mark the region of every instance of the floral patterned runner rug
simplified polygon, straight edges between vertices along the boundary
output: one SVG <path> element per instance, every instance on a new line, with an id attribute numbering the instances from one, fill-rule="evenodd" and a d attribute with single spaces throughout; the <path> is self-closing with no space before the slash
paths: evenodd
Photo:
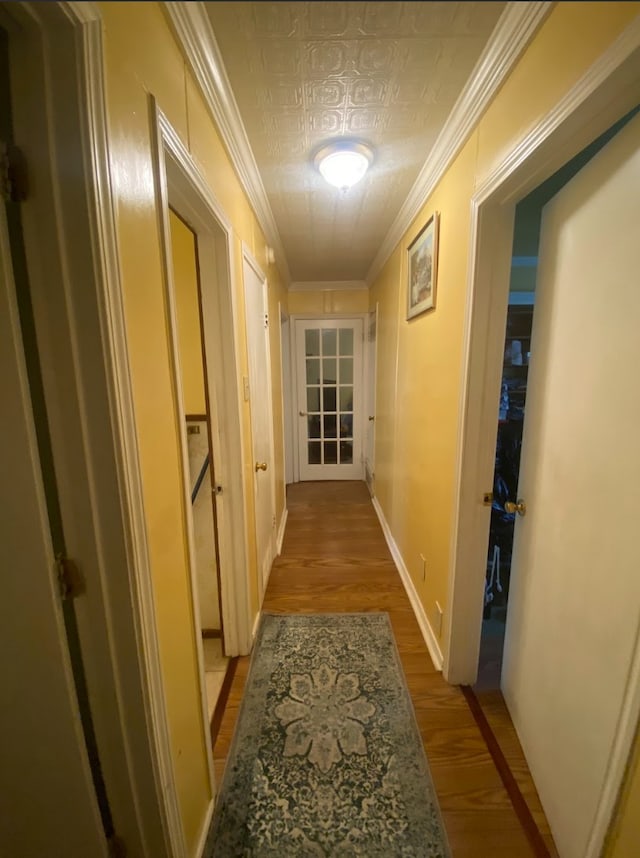
<path id="1" fill-rule="evenodd" d="M 442 858 L 450 854 L 426 759 L 387 613 L 296 615 L 264 614 L 260 623 L 239 716 L 203 858 L 344 858 L 348 856 L 422 858 Z"/>

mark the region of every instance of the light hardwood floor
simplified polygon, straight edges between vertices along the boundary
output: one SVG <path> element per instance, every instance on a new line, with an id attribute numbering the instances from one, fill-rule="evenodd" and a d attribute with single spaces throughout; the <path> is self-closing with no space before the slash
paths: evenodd
<path id="1" fill-rule="evenodd" d="M 385 611 L 389 613 L 454 858 L 517 858 L 535 855 L 557 855 L 524 760 L 511 736 L 505 755 L 515 768 L 514 772 L 546 842 L 547 850 L 533 847 L 518 817 L 461 689 L 447 684 L 434 668 L 400 578 L 391 557 L 364 483 L 354 482 L 298 483 L 288 488 L 289 517 L 281 556 L 274 563 L 263 606 L 265 611 L 297 613 L 362 611 Z M 240 658 L 214 749 L 216 780 L 220 784 L 248 670 L 249 658 Z M 500 732 L 506 714 L 494 706 L 491 725 Z"/>

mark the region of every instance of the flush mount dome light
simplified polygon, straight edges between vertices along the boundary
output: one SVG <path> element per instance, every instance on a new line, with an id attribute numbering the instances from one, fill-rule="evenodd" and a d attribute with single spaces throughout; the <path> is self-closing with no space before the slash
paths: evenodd
<path id="1" fill-rule="evenodd" d="M 325 180 L 330 184 L 342 190 L 347 190 L 363 178 L 373 159 L 373 152 L 370 147 L 363 143 L 350 141 L 336 141 L 320 149 L 315 156 L 314 163 Z"/>

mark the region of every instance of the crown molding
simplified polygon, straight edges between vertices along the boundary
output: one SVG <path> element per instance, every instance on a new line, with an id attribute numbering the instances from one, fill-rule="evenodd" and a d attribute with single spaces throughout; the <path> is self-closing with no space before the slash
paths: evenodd
<path id="1" fill-rule="evenodd" d="M 552 6 L 552 2 L 509 2 L 498 22 L 490 40 L 456 102 L 426 162 L 387 234 L 367 274 L 367 283 L 372 284 L 387 260 L 422 208 L 449 166 L 459 152 L 506 77 L 521 55 Z"/>
<path id="2" fill-rule="evenodd" d="M 245 192 L 268 242 L 274 248 L 278 266 L 287 286 L 291 279 L 283 246 L 258 168 L 253 154 L 210 22 L 201 2 L 163 2 L 164 10 L 173 28 L 178 41 L 197 81 Z"/>
<path id="3" fill-rule="evenodd" d="M 479 204 L 487 199 L 564 123 L 569 119 L 583 102 L 589 97 L 636 52 L 640 51 L 640 15 L 624 29 L 604 53 L 593 63 L 582 77 L 566 94 L 514 148 L 504 160 L 477 188 L 473 199 Z"/>
<path id="4" fill-rule="evenodd" d="M 292 292 L 321 291 L 344 291 L 367 290 L 368 286 L 367 282 L 363 280 L 350 280 L 346 281 L 292 281 L 288 291 Z"/>

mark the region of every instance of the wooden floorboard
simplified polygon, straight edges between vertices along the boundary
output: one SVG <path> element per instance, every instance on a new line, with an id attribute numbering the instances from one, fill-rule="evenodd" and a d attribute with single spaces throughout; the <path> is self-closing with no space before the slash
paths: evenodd
<path id="1" fill-rule="evenodd" d="M 486 744 L 460 688 L 448 685 L 434 668 L 400 578 L 391 557 L 364 482 L 298 483 L 288 488 L 288 522 L 281 556 L 274 562 L 263 606 L 264 611 L 295 613 L 388 611 L 454 858 L 525 858 L 535 855 Z M 250 658 L 240 658 L 214 748 L 214 763 L 217 782 L 221 782 L 246 679 Z M 518 758 L 516 778 L 525 796 L 535 792 L 530 777 Z M 535 817 L 555 854 L 544 815 Z"/>
<path id="2" fill-rule="evenodd" d="M 476 697 L 521 793 L 551 857 L 557 858 L 557 852 L 550 829 L 535 786 L 530 774 L 524 753 L 502 694 L 499 689 L 475 690 Z"/>

